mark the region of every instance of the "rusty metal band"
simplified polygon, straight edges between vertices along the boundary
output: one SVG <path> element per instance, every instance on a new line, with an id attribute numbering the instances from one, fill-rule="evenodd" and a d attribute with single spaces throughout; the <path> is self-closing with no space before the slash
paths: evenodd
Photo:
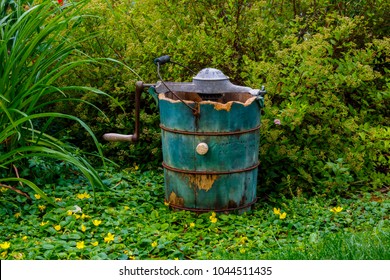
<path id="1" fill-rule="evenodd" d="M 165 202 L 169 203 L 169 206 L 176 209 L 188 211 L 197 212 L 212 212 L 210 211 L 217 212 L 226 212 L 235 211 L 251 207 L 251 206 L 257 202 L 257 196 L 253 201 L 249 203 L 238 207 L 232 208 L 213 209 L 211 208 L 191 208 L 173 204 L 165 200 Z"/>
<path id="2" fill-rule="evenodd" d="M 236 135 L 254 132 L 260 129 L 260 125 L 254 128 L 249 129 L 245 130 L 236 131 L 224 132 L 197 132 L 178 130 L 169 128 L 164 126 L 165 125 L 160 124 L 160 128 L 165 131 L 178 134 L 190 135 L 207 136 L 221 136 Z"/>
<path id="3" fill-rule="evenodd" d="M 243 169 L 239 169 L 228 171 L 203 171 L 189 170 L 185 170 L 172 167 L 163 162 L 162 165 L 167 170 L 179 173 L 183 173 L 201 175 L 220 175 L 227 174 L 240 173 L 250 171 L 256 169 L 260 164 L 259 162 L 254 165 Z"/>

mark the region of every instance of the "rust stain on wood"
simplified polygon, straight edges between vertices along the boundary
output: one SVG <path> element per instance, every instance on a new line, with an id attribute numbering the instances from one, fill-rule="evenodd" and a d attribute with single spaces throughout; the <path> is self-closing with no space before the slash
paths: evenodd
<path id="1" fill-rule="evenodd" d="M 225 98 L 227 100 L 221 100 L 217 102 L 208 100 L 202 100 L 198 94 L 194 93 L 187 93 L 179 92 L 178 95 L 182 98 L 185 103 L 190 104 L 194 103 L 198 105 L 209 104 L 214 105 L 214 109 L 218 111 L 224 110 L 228 112 L 231 110 L 233 103 L 241 104 L 246 107 L 253 103 L 257 98 L 248 94 L 233 94 Z M 177 103 L 182 102 L 175 97 L 168 93 L 159 93 L 159 99 L 168 101 L 171 103 Z"/>
<path id="2" fill-rule="evenodd" d="M 233 102 L 229 102 L 224 104 L 222 103 L 215 103 L 214 105 L 214 109 L 218 111 L 222 110 L 226 110 L 228 112 L 230 111 L 232 106 Z"/>
<path id="3" fill-rule="evenodd" d="M 169 197 L 169 203 L 172 203 L 174 205 L 183 206 L 184 204 L 184 199 L 180 197 L 177 196 L 175 192 L 172 191 Z"/>
<path id="4" fill-rule="evenodd" d="M 186 174 L 185 176 L 187 177 L 189 181 L 192 186 L 198 189 L 205 190 L 206 192 L 211 189 L 215 181 L 218 179 L 219 175 L 209 174 L 205 175 L 193 174 Z"/>
<path id="5" fill-rule="evenodd" d="M 230 112 L 231 108 L 234 103 L 244 105 L 242 106 L 246 107 L 252 104 L 256 99 L 256 97 L 252 97 L 245 99 L 243 97 L 243 100 L 237 100 L 229 101 L 225 103 L 216 102 L 212 101 L 204 101 L 199 104 L 210 104 L 214 105 L 214 109 L 218 111 L 224 110 L 228 112 Z"/>

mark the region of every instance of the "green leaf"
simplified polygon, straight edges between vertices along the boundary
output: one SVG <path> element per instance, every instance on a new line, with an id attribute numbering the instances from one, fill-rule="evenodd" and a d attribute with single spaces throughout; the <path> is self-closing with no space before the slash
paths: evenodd
<path id="1" fill-rule="evenodd" d="M 160 225 L 162 226 L 159 228 L 163 231 L 167 230 L 170 226 L 168 223 L 164 223 Z"/>
<path id="2" fill-rule="evenodd" d="M 47 243 L 46 243 L 42 245 L 42 248 L 46 250 L 51 250 L 55 248 L 55 246 L 51 244 Z"/>
<path id="3" fill-rule="evenodd" d="M 68 240 L 78 240 L 82 238 L 80 234 L 74 233 L 70 233 L 72 234 L 64 234 L 60 236 L 61 239 Z"/>

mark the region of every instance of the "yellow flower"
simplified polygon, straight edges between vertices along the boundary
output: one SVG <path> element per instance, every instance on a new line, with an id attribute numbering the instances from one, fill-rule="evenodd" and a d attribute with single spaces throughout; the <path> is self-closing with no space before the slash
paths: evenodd
<path id="1" fill-rule="evenodd" d="M 247 251 L 243 248 L 240 248 L 239 250 L 241 254 L 243 254 Z"/>
<path id="2" fill-rule="evenodd" d="M 191 222 L 190 225 L 190 227 L 195 227 L 195 223 Z"/>
<path id="3" fill-rule="evenodd" d="M 44 205 L 38 205 L 38 207 L 40 211 L 44 211 L 46 208 L 46 206 Z"/>
<path id="4" fill-rule="evenodd" d="M 57 202 L 61 202 L 62 200 L 62 198 L 55 198 L 56 203 Z"/>
<path id="5" fill-rule="evenodd" d="M 284 213 L 280 214 L 279 217 L 281 219 L 285 219 L 287 214 L 286 213 L 285 211 Z"/>
<path id="6" fill-rule="evenodd" d="M 338 206 L 336 207 L 335 207 L 329 210 L 334 213 L 338 213 L 342 211 L 344 209 L 342 207 Z"/>
<path id="7" fill-rule="evenodd" d="M 114 235 L 110 233 L 109 232 L 105 238 L 104 237 L 104 242 L 108 243 L 112 241 L 114 241 L 115 235 Z"/>
<path id="8" fill-rule="evenodd" d="M 86 227 L 83 223 L 81 226 L 81 231 L 85 232 L 86 231 Z"/>
<path id="9" fill-rule="evenodd" d="M 75 213 L 75 218 L 78 219 L 81 217 L 80 215 L 76 214 Z"/>
<path id="10" fill-rule="evenodd" d="M 84 212 L 81 216 L 81 219 L 91 218 L 90 217 L 89 215 L 85 215 Z"/>
<path id="11" fill-rule="evenodd" d="M 0 248 L 5 250 L 11 247 L 9 246 L 11 245 L 10 242 L 3 242 L 5 243 L 0 243 Z"/>
<path id="12" fill-rule="evenodd" d="M 131 260 L 135 260 L 136 259 L 135 256 L 129 256 L 130 261 Z"/>
<path id="13" fill-rule="evenodd" d="M 216 213 L 214 212 L 212 212 L 210 217 L 209 218 L 212 223 L 216 223 L 217 222 Z"/>
<path id="14" fill-rule="evenodd" d="M 87 199 L 91 197 L 89 194 L 85 192 L 86 193 L 81 193 L 77 194 L 77 198 L 82 199 Z"/>
<path id="15" fill-rule="evenodd" d="M 98 241 L 97 241 L 90 243 L 94 246 L 98 246 L 99 242 L 98 244 Z"/>
<path id="16" fill-rule="evenodd" d="M 69 216 L 73 215 L 73 211 L 72 210 L 68 210 L 67 213 L 68 217 Z"/>
<path id="17" fill-rule="evenodd" d="M 175 257 L 174 260 L 179 260 L 179 258 Z"/>
<path id="18" fill-rule="evenodd" d="M 44 226 L 49 223 L 47 222 L 42 221 L 40 225 L 40 226 Z"/>
<path id="19" fill-rule="evenodd" d="M 169 202 L 165 201 L 164 200 L 164 204 L 165 206 L 169 206 L 171 204 Z"/>
<path id="20" fill-rule="evenodd" d="M 98 226 L 103 222 L 100 220 L 93 220 L 93 224 L 96 226 Z"/>
<path id="21" fill-rule="evenodd" d="M 56 225 L 55 227 L 54 225 L 54 229 L 58 231 L 61 230 L 61 226 L 60 225 Z"/>
<path id="22" fill-rule="evenodd" d="M 244 243 L 249 240 L 248 239 L 246 236 L 242 236 L 240 239 L 239 243 L 242 244 L 246 244 Z"/>
<path id="23" fill-rule="evenodd" d="M 27 236 L 23 236 L 22 239 L 23 240 L 25 241 L 29 238 Z"/>
<path id="24" fill-rule="evenodd" d="M 41 199 L 41 196 L 38 194 L 34 194 L 34 196 L 37 200 Z"/>
<path id="25" fill-rule="evenodd" d="M 281 208 L 273 208 L 273 213 L 276 215 L 280 215 L 281 214 L 280 209 Z"/>
<path id="26" fill-rule="evenodd" d="M 137 170 L 139 169 L 139 166 L 135 165 L 134 169 Z"/>
<path id="27" fill-rule="evenodd" d="M 154 242 L 153 241 L 151 245 L 153 248 L 157 246 L 159 244 L 155 241 Z"/>
<path id="28" fill-rule="evenodd" d="M 3 192 L 9 191 L 8 190 L 8 188 L 2 187 L 1 187 L 0 191 Z"/>
<path id="29" fill-rule="evenodd" d="M 81 241 L 76 243 L 76 247 L 79 249 L 81 249 L 85 248 L 85 246 L 84 241 Z"/>
<path id="30" fill-rule="evenodd" d="M 15 213 L 14 216 L 15 218 L 19 218 L 21 215 L 21 213 L 19 212 Z"/>

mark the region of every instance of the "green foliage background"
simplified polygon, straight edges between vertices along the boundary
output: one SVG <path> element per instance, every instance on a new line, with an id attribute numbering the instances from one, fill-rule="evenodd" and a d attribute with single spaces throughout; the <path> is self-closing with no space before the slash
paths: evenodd
<path id="1" fill-rule="evenodd" d="M 0 141 L 0 259 L 389 259 L 389 194 L 389 69 L 390 61 L 389 24 L 386 18 L 390 11 L 389 1 L 270 1 L 219 1 L 107 0 L 65 1 L 64 5 L 48 0 L 29 1 L 0 0 Z M 220 68 L 234 83 L 255 88 L 265 85 L 268 91 L 262 118 L 259 183 L 259 199 L 251 211 L 238 215 L 174 211 L 162 202 L 164 174 L 159 169 L 162 161 L 158 110 L 152 98 L 145 93 L 142 98 L 142 133 L 140 141 L 134 144 L 108 143 L 97 140 L 106 132 L 132 133 L 134 126 L 134 81 L 157 82 L 153 58 L 166 53 L 195 71 L 208 67 Z M 167 64 L 163 69 L 164 80 L 189 81 L 193 75 L 185 68 Z M 102 173 L 99 168 L 103 161 L 88 162 L 86 155 L 96 158 L 96 150 L 119 164 L 120 172 L 110 164 Z M 24 191 L 24 195 L 17 195 L 9 189 Z M 279 207 L 285 216 L 277 214 Z"/>
<path id="2" fill-rule="evenodd" d="M 352 191 L 379 189 L 389 185 L 389 80 L 390 47 L 389 26 L 386 15 L 390 13 L 390 4 L 386 1 L 279 1 L 221 0 L 205 1 L 173 0 L 115 1 L 91 0 L 86 9 L 87 13 L 94 15 L 84 22 L 79 33 L 80 38 L 95 34 L 94 39 L 82 42 L 79 48 L 92 57 L 111 57 L 123 62 L 110 67 L 99 65 L 81 67 L 64 78 L 84 85 L 97 87 L 111 94 L 125 108 L 124 112 L 117 104 L 92 93 L 82 97 L 106 110 L 108 120 L 83 103 L 76 105 L 76 111 L 83 120 L 90 124 L 97 135 L 109 132 L 132 133 L 134 125 L 134 82 L 141 79 L 152 84 L 158 80 L 152 60 L 165 53 L 197 72 L 206 67 L 218 68 L 231 78 L 232 83 L 258 88 L 264 84 L 268 92 L 262 121 L 260 154 L 259 192 L 342 194 Z M 158 110 L 151 97 L 144 94 L 141 108 L 142 136 L 137 144 L 103 143 L 107 156 L 125 168 L 159 169 L 161 160 Z M 186 69 L 173 65 L 163 65 L 163 79 L 174 81 L 190 81 L 193 74 Z M 90 148 L 82 130 L 76 125 L 71 129 L 77 133 L 73 141 Z M 281 125 L 276 125 L 273 119 L 281 119 Z"/>

